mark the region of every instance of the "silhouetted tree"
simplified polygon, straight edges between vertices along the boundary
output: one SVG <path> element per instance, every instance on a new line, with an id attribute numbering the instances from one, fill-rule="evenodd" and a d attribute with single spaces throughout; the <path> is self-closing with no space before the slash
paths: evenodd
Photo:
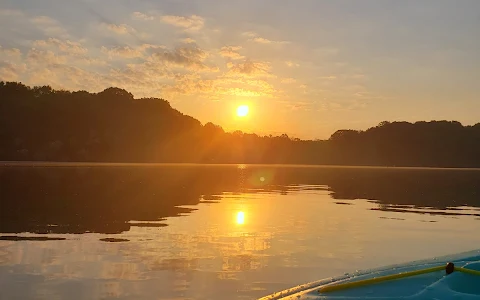
<path id="1" fill-rule="evenodd" d="M 421 121 L 416 123 L 383 121 L 376 126 L 363 131 L 351 130 L 338 130 L 327 140 L 306 141 L 283 134 L 279 136 L 260 136 L 237 131 L 229 133 L 213 123 L 202 125 L 199 121 L 176 110 L 165 99 L 149 98 L 135 99 L 131 92 L 113 86 L 98 93 L 56 90 L 48 86 L 29 87 L 17 82 L 0 82 L 0 160 L 104 161 L 127 162 L 191 162 L 315 164 L 456 167 L 480 167 L 480 124 L 465 126 L 455 121 Z"/>

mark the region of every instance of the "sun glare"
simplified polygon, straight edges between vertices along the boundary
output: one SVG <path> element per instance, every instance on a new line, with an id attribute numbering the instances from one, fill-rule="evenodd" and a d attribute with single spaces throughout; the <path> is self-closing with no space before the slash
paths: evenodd
<path id="1" fill-rule="evenodd" d="M 236 216 L 236 223 L 240 225 L 243 225 L 245 222 L 245 216 L 244 212 L 240 211 L 239 211 Z"/>
<path id="2" fill-rule="evenodd" d="M 249 111 L 249 107 L 246 105 L 240 105 L 237 109 L 237 116 L 242 117 L 244 117 L 248 115 Z"/>

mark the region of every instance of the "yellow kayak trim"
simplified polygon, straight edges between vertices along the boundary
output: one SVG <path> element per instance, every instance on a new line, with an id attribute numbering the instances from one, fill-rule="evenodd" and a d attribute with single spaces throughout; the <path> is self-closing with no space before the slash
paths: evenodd
<path id="1" fill-rule="evenodd" d="M 457 271 L 468 274 L 480 276 L 480 271 L 478 271 L 474 270 L 461 267 L 455 267 L 455 271 Z"/>
<path id="2" fill-rule="evenodd" d="M 330 285 L 320 288 L 319 291 L 320 293 L 324 293 L 336 291 L 365 286 L 371 284 L 379 283 L 391 280 L 399 279 L 418 275 L 440 271 L 445 270 L 445 266 L 437 266 L 439 267 L 434 267 L 418 270 L 401 273 L 362 280 L 351 282 L 342 283 Z M 468 274 L 480 276 L 480 271 L 478 271 L 461 267 L 454 267 L 454 270 L 457 271 Z"/>

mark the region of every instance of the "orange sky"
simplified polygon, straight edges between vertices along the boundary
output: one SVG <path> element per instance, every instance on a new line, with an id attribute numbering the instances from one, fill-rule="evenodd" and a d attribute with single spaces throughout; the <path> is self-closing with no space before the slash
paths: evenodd
<path id="1" fill-rule="evenodd" d="M 404 120 L 409 121 L 438 119 L 457 120 L 465 124 L 472 124 L 480 120 L 479 88 L 476 78 L 480 63 L 478 57 L 480 42 L 476 37 L 480 22 L 480 1 L 373 1 L 268 0 L 258 1 L 187 1 L 67 0 L 63 1 L 47 0 L 40 2 L 5 0 L 0 3 L 0 80 L 19 81 L 29 85 L 50 85 L 56 88 L 97 92 L 111 86 L 127 89 L 137 97 L 162 97 L 170 101 L 172 106 L 204 123 L 211 121 L 229 130 L 253 131 L 263 134 L 287 133 L 292 136 L 304 138 L 327 138 L 337 129 L 365 129 L 385 120 Z M 236 106 L 248 104 L 251 110 L 248 118 L 239 119 L 235 117 Z"/>

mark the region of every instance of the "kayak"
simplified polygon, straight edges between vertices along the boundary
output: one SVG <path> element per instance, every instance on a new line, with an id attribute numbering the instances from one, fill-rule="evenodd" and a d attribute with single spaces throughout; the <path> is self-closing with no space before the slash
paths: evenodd
<path id="1" fill-rule="evenodd" d="M 374 299 L 378 300 L 387 299 L 480 299 L 480 250 L 466 253 L 397 265 L 335 277 L 300 285 L 259 299 L 262 300 L 309 300 L 320 299 L 324 300 L 357 299 Z"/>

